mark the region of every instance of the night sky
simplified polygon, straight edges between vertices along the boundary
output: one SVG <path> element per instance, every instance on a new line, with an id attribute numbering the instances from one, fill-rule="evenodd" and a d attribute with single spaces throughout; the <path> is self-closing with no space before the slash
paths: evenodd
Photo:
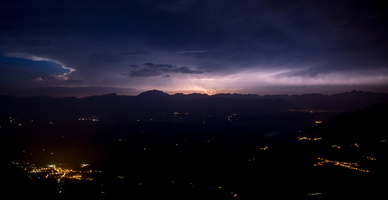
<path id="1" fill-rule="evenodd" d="M 158 89 L 172 94 L 197 92 L 210 94 L 219 93 L 290 94 L 313 93 L 322 93 L 329 94 L 354 90 L 360 90 L 378 92 L 388 92 L 388 6 L 381 1 L 333 0 L 316 1 L 306 0 L 161 0 L 76 0 L 57 1 L 49 0 L 3 0 L 0 4 L 0 94 L 11 95 L 22 95 L 83 96 L 115 92 L 119 94 L 134 95 L 147 90 Z"/>

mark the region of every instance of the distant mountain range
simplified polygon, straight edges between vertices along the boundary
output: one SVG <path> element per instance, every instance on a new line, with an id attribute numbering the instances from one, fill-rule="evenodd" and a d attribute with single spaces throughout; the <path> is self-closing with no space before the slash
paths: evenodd
<path id="1" fill-rule="evenodd" d="M 317 122 L 326 120 L 341 113 L 348 112 L 377 104 L 388 100 L 388 94 L 355 91 L 328 96 L 320 94 L 290 95 L 267 95 L 219 94 L 210 96 L 196 93 L 187 95 L 181 94 L 170 95 L 159 90 L 153 90 L 142 93 L 137 96 L 124 96 L 113 94 L 80 98 L 71 97 L 65 98 L 54 98 L 45 96 L 29 97 L 0 96 L 0 116 L 1 122 L 7 122 L 11 120 L 21 125 L 33 123 L 47 126 L 54 123 L 64 130 L 79 123 L 84 124 L 90 122 L 106 127 L 113 126 L 119 123 L 125 123 L 134 124 L 148 122 L 165 122 L 182 123 L 217 128 L 232 126 L 240 126 L 254 132 L 271 136 L 283 132 L 302 130 L 312 126 Z"/>
<path id="2" fill-rule="evenodd" d="M 2 110 L 0 117 L 5 117 L 15 115 L 22 117 L 31 117 L 39 115 L 43 115 L 51 116 L 61 113 L 63 118 L 67 115 L 83 115 L 87 114 L 98 115 L 105 115 L 116 118 L 127 113 L 151 115 L 175 112 L 186 113 L 209 114 L 217 115 L 218 114 L 275 112 L 288 110 L 295 111 L 327 111 L 331 112 L 336 111 L 345 112 L 354 110 L 380 103 L 388 100 L 388 94 L 355 91 L 337 94 L 331 96 L 319 94 L 291 95 L 267 95 L 263 96 L 255 95 L 231 94 L 219 94 L 211 96 L 196 93 L 187 95 L 181 94 L 170 95 L 161 91 L 155 90 L 142 93 L 137 96 L 119 96 L 114 93 L 100 96 L 93 96 L 82 98 L 69 97 L 67 98 L 53 98 L 45 96 L 33 97 L 22 97 L 0 96 L 0 109 Z"/>

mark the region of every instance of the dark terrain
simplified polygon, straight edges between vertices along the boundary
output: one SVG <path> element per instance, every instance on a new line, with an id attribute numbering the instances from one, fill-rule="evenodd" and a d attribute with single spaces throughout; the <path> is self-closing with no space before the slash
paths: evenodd
<path id="1" fill-rule="evenodd" d="M 354 91 L 330 96 L 317 94 L 260 96 L 256 95 L 222 94 L 211 96 L 200 94 L 185 95 L 181 94 L 169 95 L 160 91 L 149 91 L 136 96 L 118 96 L 114 94 L 82 98 L 18 97 L 0 96 L 0 126 L 3 182 L 6 186 L 4 195 L 11 195 L 16 199 L 30 198 L 49 199 L 154 199 L 158 198 L 179 199 L 349 199 L 353 198 L 376 199 L 386 198 L 384 181 L 387 177 L 388 130 L 386 124 L 386 114 L 388 110 L 388 94 Z M 66 178 L 66 174 L 49 176 L 48 172 L 36 173 L 32 170 L 51 164 L 55 164 L 64 168 L 78 169 L 83 162 L 91 165 L 79 170 L 90 171 L 91 180 Z"/>

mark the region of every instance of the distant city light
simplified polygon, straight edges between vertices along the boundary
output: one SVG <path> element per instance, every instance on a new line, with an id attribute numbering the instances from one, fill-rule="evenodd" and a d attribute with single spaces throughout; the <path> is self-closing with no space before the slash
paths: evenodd
<path id="1" fill-rule="evenodd" d="M 68 179 L 81 180 L 85 180 L 90 181 L 95 179 L 86 175 L 89 174 L 93 172 L 92 170 L 76 170 L 67 168 L 63 168 L 56 165 L 57 164 L 52 164 L 45 166 L 41 167 L 37 167 L 33 164 L 28 163 L 24 162 L 20 162 L 14 161 L 13 164 L 19 166 L 25 170 L 28 174 L 37 176 L 37 178 L 41 178 L 42 177 L 46 179 L 56 179 L 59 183 L 61 180 Z M 85 164 L 88 165 L 90 164 Z"/>
<path id="2" fill-rule="evenodd" d="M 301 136 L 303 137 L 298 137 L 296 138 L 300 141 L 304 140 L 313 141 L 321 140 L 323 138 L 321 137 L 313 137 Z"/>
<path id="3" fill-rule="evenodd" d="M 81 169 L 82 168 L 90 166 L 90 164 L 86 163 L 82 163 L 84 164 L 80 164 Z"/>
<path id="4" fill-rule="evenodd" d="M 266 147 L 261 147 L 260 150 L 262 151 L 266 151 L 270 149 L 268 146 L 264 146 Z"/>
<path id="5" fill-rule="evenodd" d="M 100 117 L 98 116 L 92 116 L 88 117 L 82 117 L 78 118 L 78 121 L 84 121 L 95 122 L 99 122 L 100 121 Z"/>
<path id="6" fill-rule="evenodd" d="M 371 171 L 359 168 L 358 169 L 359 164 L 357 163 L 344 162 L 332 160 L 327 159 L 319 157 L 320 158 L 316 158 L 320 161 L 317 163 L 313 165 L 316 166 L 324 166 L 328 164 L 334 164 L 336 166 L 343 167 L 345 168 L 354 170 L 362 172 L 368 173 Z"/>
<path id="7" fill-rule="evenodd" d="M 341 146 L 335 144 L 331 146 L 334 148 L 341 149 Z"/>

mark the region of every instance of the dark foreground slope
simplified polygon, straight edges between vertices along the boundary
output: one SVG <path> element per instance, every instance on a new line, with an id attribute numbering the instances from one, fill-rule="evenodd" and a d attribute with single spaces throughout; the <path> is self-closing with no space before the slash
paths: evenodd
<path id="1" fill-rule="evenodd" d="M 388 135 L 387 119 L 388 107 L 388 102 L 384 102 L 379 104 L 352 112 L 340 115 L 332 119 L 327 121 L 321 125 L 314 128 L 309 129 L 306 133 L 312 133 L 321 135 L 327 139 L 339 142 L 351 142 L 352 139 L 355 142 L 371 142 L 375 140 L 379 141 L 385 139 Z"/>
<path id="2" fill-rule="evenodd" d="M 384 181 L 388 176 L 387 170 L 388 164 L 388 128 L 386 124 L 386 114 L 388 111 L 388 101 L 377 105 L 338 116 L 320 125 L 303 132 L 300 136 L 323 139 L 316 141 L 301 140 L 299 143 L 305 152 L 309 152 L 310 158 L 316 165 L 314 175 L 323 182 L 316 184 L 324 190 L 331 199 L 338 199 L 342 198 L 347 199 L 353 198 L 376 199 L 382 199 L 387 198 Z"/>

